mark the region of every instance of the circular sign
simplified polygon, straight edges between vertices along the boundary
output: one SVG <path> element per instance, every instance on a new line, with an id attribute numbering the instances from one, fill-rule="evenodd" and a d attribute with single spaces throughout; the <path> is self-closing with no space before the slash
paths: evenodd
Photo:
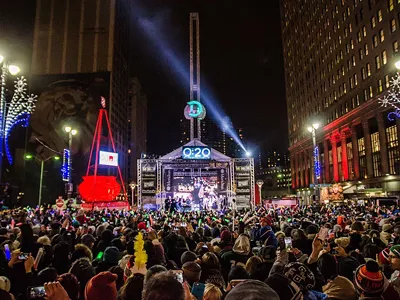
<path id="1" fill-rule="evenodd" d="M 56 200 L 56 205 L 58 208 L 62 208 L 64 205 L 64 200 L 59 198 L 59 199 Z"/>
<path id="2" fill-rule="evenodd" d="M 206 115 L 206 111 L 204 106 L 198 101 L 194 100 L 187 102 L 187 105 L 184 110 L 184 114 L 186 119 L 200 119 L 200 120 L 204 119 Z"/>

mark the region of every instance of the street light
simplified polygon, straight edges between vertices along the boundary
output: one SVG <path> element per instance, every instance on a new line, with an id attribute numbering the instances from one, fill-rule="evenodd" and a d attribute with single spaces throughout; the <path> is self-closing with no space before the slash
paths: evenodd
<path id="1" fill-rule="evenodd" d="M 72 137 L 76 135 L 78 132 L 77 130 L 73 128 L 69 125 L 66 125 L 64 128 L 65 131 L 68 135 L 68 147 L 70 155 L 69 158 L 68 162 L 68 166 L 69 170 L 73 170 L 71 169 L 72 163 L 72 155 L 71 151 L 72 147 Z M 73 189 L 71 185 L 72 185 L 72 178 L 71 174 L 69 174 L 68 179 L 68 183 L 67 196 L 68 200 L 71 198 Z"/>
<path id="2" fill-rule="evenodd" d="M 134 206 L 134 191 L 137 185 L 136 183 L 132 181 L 129 185 L 129 187 L 131 188 L 131 192 L 132 210 Z"/>
<path id="3" fill-rule="evenodd" d="M 53 159 L 56 161 L 60 160 L 60 157 L 55 155 L 53 156 L 51 156 L 44 160 L 30 154 L 25 154 L 25 159 L 28 160 L 35 159 L 39 161 L 40 161 L 41 165 L 40 178 L 39 190 L 38 203 L 39 208 L 41 204 L 42 194 L 43 178 L 44 170 L 44 163 L 49 160 L 52 159 Z"/>
<path id="4" fill-rule="evenodd" d="M 1 73 L 1 81 L 0 104 L 0 182 L 1 184 L 2 167 L 4 148 L 4 135 L 5 129 L 6 107 L 6 81 L 8 73 L 12 75 L 16 75 L 20 70 L 19 66 L 14 65 L 10 65 L 8 61 L 6 61 L 4 56 L 0 54 Z"/>
<path id="5" fill-rule="evenodd" d="M 318 194 L 317 185 L 318 181 L 320 178 L 320 172 L 319 153 L 319 149 L 316 142 L 316 130 L 320 127 L 319 123 L 313 123 L 312 125 L 308 126 L 308 130 L 312 135 L 313 150 L 314 164 L 313 185 L 314 183 L 314 193 L 315 201 L 318 201 Z"/>
<path id="6" fill-rule="evenodd" d="M 399 60 L 395 62 L 395 66 L 399 71 L 400 69 L 400 60 Z"/>

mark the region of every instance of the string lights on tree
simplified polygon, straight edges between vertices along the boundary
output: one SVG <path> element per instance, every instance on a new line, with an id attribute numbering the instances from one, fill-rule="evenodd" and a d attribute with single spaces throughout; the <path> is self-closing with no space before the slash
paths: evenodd
<path id="1" fill-rule="evenodd" d="M 390 83 L 389 89 L 388 93 L 378 99 L 378 100 L 384 108 L 385 107 L 393 107 L 394 111 L 389 113 L 387 117 L 390 121 L 394 121 L 396 117 L 397 118 L 400 118 L 400 73 L 398 72 L 397 71 L 396 75 L 391 78 Z"/>
<path id="2" fill-rule="evenodd" d="M 22 76 L 15 81 L 14 88 L 14 92 L 10 103 L 7 104 L 5 109 L 2 115 L 5 116 L 5 120 L 1 120 L 4 125 L 4 129 L 3 134 L 5 150 L 9 163 L 12 164 L 13 160 L 9 145 L 9 137 L 13 128 L 20 124 L 24 127 L 27 127 L 29 123 L 29 116 L 33 113 L 37 99 L 37 95 L 27 93 L 27 80 Z M 1 99 L 5 102 L 6 104 L 5 99 Z"/>

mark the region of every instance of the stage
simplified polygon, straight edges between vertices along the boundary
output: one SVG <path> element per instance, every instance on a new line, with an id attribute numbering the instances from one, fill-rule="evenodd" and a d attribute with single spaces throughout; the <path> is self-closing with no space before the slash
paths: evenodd
<path id="1" fill-rule="evenodd" d="M 255 197 L 254 168 L 254 162 L 252 158 L 243 158 L 237 159 L 229 157 L 209 147 L 195 138 L 185 145 L 157 159 L 139 159 L 138 164 L 138 197 L 139 205 L 145 208 L 149 207 L 165 208 L 167 201 L 173 201 L 181 203 L 189 202 L 193 210 L 214 210 L 232 207 L 234 198 L 237 208 L 246 208 L 254 205 Z"/>

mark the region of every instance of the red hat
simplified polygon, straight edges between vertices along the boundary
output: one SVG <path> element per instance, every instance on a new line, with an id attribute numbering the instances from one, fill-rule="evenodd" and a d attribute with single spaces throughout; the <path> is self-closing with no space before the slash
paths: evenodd
<path id="1" fill-rule="evenodd" d="M 230 242 L 232 238 L 232 235 L 230 231 L 228 230 L 223 230 L 220 235 L 220 237 L 221 241 Z"/>
<path id="2" fill-rule="evenodd" d="M 388 257 L 389 259 L 389 252 L 390 252 L 389 248 L 386 248 L 380 252 L 379 255 L 379 260 L 381 264 L 389 264 Z"/>
<path id="3" fill-rule="evenodd" d="M 272 222 L 272 220 L 271 216 L 266 216 L 268 217 L 262 217 L 260 221 L 260 223 L 267 223 L 267 226 L 271 226 Z"/>
<path id="4" fill-rule="evenodd" d="M 117 294 L 116 281 L 119 276 L 108 271 L 104 271 L 106 272 L 101 272 L 95 276 L 90 279 L 86 285 L 85 290 L 85 300 L 100 300 L 117 299 Z"/>
<path id="5" fill-rule="evenodd" d="M 147 228 L 147 227 L 145 222 L 140 222 L 138 225 L 138 230 L 146 230 Z"/>

